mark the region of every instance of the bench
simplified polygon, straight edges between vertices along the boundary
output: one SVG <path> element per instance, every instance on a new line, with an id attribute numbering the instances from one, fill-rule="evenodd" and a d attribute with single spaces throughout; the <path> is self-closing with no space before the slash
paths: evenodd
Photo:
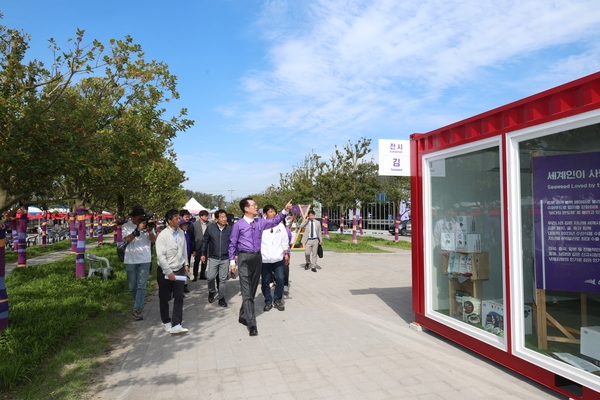
<path id="1" fill-rule="evenodd" d="M 97 256 L 93 254 L 87 253 L 85 255 L 85 260 L 87 261 L 89 270 L 88 278 L 92 276 L 97 272 L 101 272 L 104 280 L 108 280 L 108 279 L 113 277 L 114 272 L 107 258 Z"/>
<path id="2" fill-rule="evenodd" d="M 38 244 L 38 239 L 39 235 L 31 235 L 26 237 L 26 247 L 34 246 Z"/>

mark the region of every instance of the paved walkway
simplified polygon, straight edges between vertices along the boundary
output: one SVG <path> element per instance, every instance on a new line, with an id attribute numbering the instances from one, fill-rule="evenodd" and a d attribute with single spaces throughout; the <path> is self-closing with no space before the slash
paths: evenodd
<path id="1" fill-rule="evenodd" d="M 562 397 L 430 332 L 419 332 L 408 327 L 414 318 L 411 309 L 411 260 L 409 251 L 398 250 L 385 254 L 341 254 L 326 252 L 317 273 L 301 269 L 303 253 L 292 254 L 291 289 L 285 300 L 285 311 L 261 311 L 264 304 L 262 294 L 257 295 L 256 305 L 259 337 L 249 337 L 247 329 L 236 321 L 241 302 L 238 279 L 228 282 L 228 308 L 220 308 L 216 302 L 208 305 L 206 281 L 190 283 L 191 293 L 185 296 L 184 326 L 190 329 L 190 334 L 172 335 L 165 333 L 160 322 L 156 294 L 148 297 L 143 321 L 131 323 L 131 328 L 116 345 L 103 383 L 90 389 L 90 397 L 98 399 L 316 399 L 557 399 Z"/>

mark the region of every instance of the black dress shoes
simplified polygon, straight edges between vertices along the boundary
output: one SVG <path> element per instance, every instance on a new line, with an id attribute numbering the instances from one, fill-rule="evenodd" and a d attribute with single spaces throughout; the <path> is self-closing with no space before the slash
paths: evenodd
<path id="1" fill-rule="evenodd" d="M 311 268 L 312 273 L 313 272 L 317 272 L 317 270 L 314 266 L 313 268 Z"/>
<path id="2" fill-rule="evenodd" d="M 249 336 L 257 336 L 258 334 L 257 328 L 253 326 L 254 327 L 249 327 Z"/>
<path id="3" fill-rule="evenodd" d="M 189 293 L 190 292 L 186 284 L 184 287 L 184 293 Z"/>
<path id="4" fill-rule="evenodd" d="M 221 300 L 220 298 L 218 302 L 219 306 L 223 307 L 227 307 L 227 304 L 225 300 L 224 299 L 223 297 Z"/>
<path id="5" fill-rule="evenodd" d="M 241 318 L 239 318 L 238 321 L 239 323 L 244 325 L 247 326 L 247 321 L 245 319 Z"/>
<path id="6" fill-rule="evenodd" d="M 209 303 L 213 303 L 214 302 L 216 293 L 209 293 L 208 297 L 208 301 Z"/>
<path id="7" fill-rule="evenodd" d="M 304 267 L 306 271 L 307 270 L 308 270 L 310 266 L 310 263 L 306 263 Z"/>

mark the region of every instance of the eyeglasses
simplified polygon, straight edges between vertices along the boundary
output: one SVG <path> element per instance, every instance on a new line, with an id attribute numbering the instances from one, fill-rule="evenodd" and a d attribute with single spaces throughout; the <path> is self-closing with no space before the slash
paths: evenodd
<path id="1" fill-rule="evenodd" d="M 257 207 L 258 209 L 258 205 L 255 203 L 247 205 L 250 207 Z"/>

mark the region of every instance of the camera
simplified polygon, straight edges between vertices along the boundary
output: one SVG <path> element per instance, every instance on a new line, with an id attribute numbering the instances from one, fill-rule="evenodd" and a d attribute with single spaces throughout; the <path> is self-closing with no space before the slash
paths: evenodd
<path id="1" fill-rule="evenodd" d="M 146 212 L 142 217 L 141 221 L 146 223 L 147 228 L 152 229 L 154 229 L 156 226 L 156 222 L 154 219 L 154 213 L 150 212 Z"/>

